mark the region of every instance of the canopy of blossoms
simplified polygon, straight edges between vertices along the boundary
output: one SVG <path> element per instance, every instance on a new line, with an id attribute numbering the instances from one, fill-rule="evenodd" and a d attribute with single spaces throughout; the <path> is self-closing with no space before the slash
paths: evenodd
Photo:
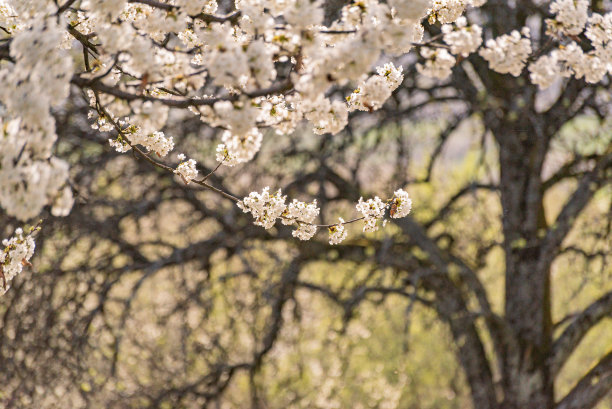
<path id="1" fill-rule="evenodd" d="M 269 229 L 278 222 L 296 227 L 292 234 L 303 241 L 312 238 L 320 227 L 328 228 L 330 244 L 339 244 L 346 236 L 345 223 L 361 222 L 364 232 L 376 231 L 387 215 L 393 218 L 407 216 L 412 204 L 408 193 L 398 188 L 389 199 L 360 199 L 356 206 L 357 216 L 326 224 L 318 220 L 320 210 L 316 202 L 289 201 L 280 191 L 265 187 L 240 199 L 212 185 L 198 172 L 198 164 L 185 153 L 174 153 L 174 137 L 161 132 L 172 110 L 188 110 L 202 121 L 223 131 L 215 154 L 219 166 L 238 166 L 253 159 L 262 145 L 264 127 L 282 135 L 291 134 L 302 121 L 309 122 L 315 134 L 340 133 L 354 111 L 377 111 L 403 82 L 406 61 L 416 65 L 417 74 L 441 81 L 448 80 L 455 65 L 472 54 L 487 61 L 491 70 L 513 76 L 525 74 L 542 89 L 571 76 L 593 83 L 603 80 L 612 68 L 612 14 L 590 13 L 588 0 L 555 0 L 550 3 L 545 46 L 533 50 L 529 26 L 494 37 L 479 25 L 478 10 L 487 0 L 366 0 L 349 2 L 334 19 L 326 17 L 323 0 L 237 0 L 232 10 L 221 11 L 215 0 L 30 0 L 0 0 L 0 209 L 23 222 L 36 217 L 49 205 L 52 216 L 67 216 L 74 201 L 68 178 L 69 164 L 53 154 L 57 136 L 52 109 L 62 105 L 72 89 L 81 89 L 89 104 L 92 127 L 114 135 L 108 142 L 120 154 L 131 150 L 157 167 L 177 175 L 178 183 L 201 185 L 236 203 L 241 210 L 252 215 L 255 224 Z M 33 231 L 25 235 L 21 230 L 7 242 L 0 263 L 4 285 L 27 263 L 34 249 Z M 425 36 L 424 24 L 439 25 L 439 36 Z M 354 89 L 339 98 L 337 90 Z M 415 58 L 403 58 L 414 49 Z"/>

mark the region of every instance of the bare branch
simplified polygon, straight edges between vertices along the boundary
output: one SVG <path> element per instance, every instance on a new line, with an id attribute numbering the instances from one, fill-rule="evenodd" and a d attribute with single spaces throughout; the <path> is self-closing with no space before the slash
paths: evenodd
<path id="1" fill-rule="evenodd" d="M 608 168 L 612 167 L 612 143 L 593 169 L 582 177 L 577 188 L 565 205 L 563 209 L 550 229 L 543 240 L 541 250 L 541 258 L 540 262 L 542 266 L 549 265 L 556 256 L 563 241 L 573 226 L 577 218 L 599 188 L 610 180 L 605 175 Z"/>
<path id="2" fill-rule="evenodd" d="M 76 1 L 77 0 L 67 0 L 63 5 L 59 7 L 56 13 L 58 15 L 69 9 Z"/>
<path id="3" fill-rule="evenodd" d="M 425 224 L 425 228 L 430 228 L 433 224 L 447 216 L 455 202 L 456 202 L 460 199 L 465 195 L 469 193 L 474 193 L 478 190 L 496 191 L 499 188 L 496 185 L 473 182 L 465 186 L 452 196 L 441 209 L 437 212 L 436 216 Z"/>
<path id="4" fill-rule="evenodd" d="M 552 347 L 552 352 L 550 366 L 552 375 L 556 375 L 560 370 L 571 354 L 591 328 L 601 321 L 604 317 L 612 315 L 612 290 L 594 302 L 582 312 L 576 315 L 571 322 L 554 343 Z"/>
<path id="5" fill-rule="evenodd" d="M 428 237 L 422 227 L 409 216 L 397 222 L 403 231 L 413 239 L 423 251 L 427 253 L 431 262 L 441 274 L 431 275 L 423 280 L 424 286 L 435 292 L 437 300 L 435 305 L 439 315 L 449 324 L 454 338 L 458 343 L 460 352 L 459 357 L 469 382 L 475 407 L 484 408 L 496 408 L 496 400 L 490 363 L 485 353 L 483 344 L 461 290 L 464 284 L 473 291 L 485 313 L 485 321 L 494 341 L 498 356 L 505 347 L 504 336 L 506 332 L 499 329 L 505 327 L 503 318 L 490 319 L 495 315 L 492 310 L 483 286 L 476 274 L 458 259 L 444 253 L 435 242 Z M 456 270 L 458 285 L 450 278 L 451 270 Z"/>
<path id="6" fill-rule="evenodd" d="M 590 409 L 596 406 L 598 402 L 608 394 L 612 388 L 612 351 L 610 351 L 591 369 L 561 401 L 556 405 L 555 409 Z"/>
<path id="7" fill-rule="evenodd" d="M 254 370 L 259 368 L 264 357 L 272 348 L 278 337 L 283 323 L 283 318 L 282 311 L 287 301 L 293 297 L 297 280 L 301 269 L 300 262 L 294 259 L 283 273 L 279 285 L 277 297 L 272 305 L 272 315 L 265 334 L 261 348 L 256 353 L 254 357 L 253 366 Z"/>

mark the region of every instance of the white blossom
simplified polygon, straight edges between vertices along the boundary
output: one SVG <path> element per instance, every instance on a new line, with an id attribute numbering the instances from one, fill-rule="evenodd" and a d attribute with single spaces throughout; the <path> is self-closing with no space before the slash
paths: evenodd
<path id="1" fill-rule="evenodd" d="M 175 3 L 189 15 L 196 15 L 202 12 L 209 14 L 215 13 L 218 7 L 217 0 L 175 0 Z"/>
<path id="2" fill-rule="evenodd" d="M 595 13 L 589 18 L 585 34 L 591 41 L 591 43 L 594 48 L 593 54 L 606 64 L 608 68 L 609 73 L 612 69 L 612 13 L 608 13 L 602 16 L 602 15 Z"/>
<path id="3" fill-rule="evenodd" d="M 578 79 L 584 77 L 586 82 L 591 83 L 597 83 L 601 81 L 604 77 L 608 71 L 608 65 L 598 56 L 594 53 L 589 53 L 584 55 L 582 64 L 574 67 L 575 77 Z"/>
<path id="4" fill-rule="evenodd" d="M 198 174 L 198 171 L 196 167 L 196 161 L 193 159 L 185 160 L 185 155 L 180 154 L 178 159 L 182 162 L 178 166 L 174 171 L 175 174 L 179 175 L 186 184 L 190 183 L 190 181 L 196 178 Z"/>
<path id="5" fill-rule="evenodd" d="M 441 79 L 447 79 L 452 73 L 452 67 L 456 64 L 456 59 L 445 49 L 436 49 L 425 47 L 421 50 L 421 55 L 426 59 L 425 64 L 417 63 L 417 71 L 423 75 L 430 77 Z"/>
<path id="6" fill-rule="evenodd" d="M 289 0 L 288 6 L 283 14 L 288 23 L 298 29 L 306 28 L 310 26 L 322 24 L 324 14 L 321 0 Z"/>
<path id="7" fill-rule="evenodd" d="M 451 23 L 457 20 L 464 12 L 465 8 L 468 4 L 468 0 L 434 0 L 431 14 L 429 19 L 435 20 L 437 19 L 440 23 L 445 24 Z"/>
<path id="8" fill-rule="evenodd" d="M 573 41 L 565 46 L 561 47 L 553 52 L 555 56 L 561 65 L 561 74 L 566 77 L 573 75 L 578 79 L 585 77 L 586 82 L 595 83 L 601 81 L 608 71 L 608 65 L 594 52 L 585 53 L 579 45 Z"/>
<path id="9" fill-rule="evenodd" d="M 382 76 L 374 75 L 369 78 L 362 84 L 346 99 L 349 104 L 349 110 L 373 111 L 381 108 L 385 101 L 392 95 L 386 81 Z"/>
<path id="10" fill-rule="evenodd" d="M 550 6 L 550 12 L 556 15 L 554 20 L 547 20 L 548 27 L 553 32 L 558 31 L 564 34 L 573 36 L 578 35 L 582 32 L 588 19 L 588 14 L 589 0 L 554 0 Z"/>
<path id="11" fill-rule="evenodd" d="M 585 33 L 586 37 L 590 39 L 594 47 L 598 48 L 603 46 L 612 40 L 612 13 L 608 13 L 603 15 L 594 12 L 588 20 L 588 24 Z"/>
<path id="12" fill-rule="evenodd" d="M 482 30 L 480 26 L 476 25 L 468 26 L 466 17 L 459 17 L 455 23 L 455 27 L 448 24 L 442 25 L 443 39 L 449 45 L 452 53 L 456 55 L 461 55 L 465 57 L 474 52 L 475 52 L 482 43 Z"/>
<path id="13" fill-rule="evenodd" d="M 121 153 L 125 153 L 131 149 L 130 145 L 121 138 L 116 138 L 118 139 L 108 139 L 109 145 L 114 148 L 117 152 Z"/>
<path id="14" fill-rule="evenodd" d="M 528 27 L 524 27 L 520 32 L 515 30 L 508 34 L 503 35 L 495 39 L 491 39 L 486 42 L 486 47 L 481 49 L 479 53 L 484 59 L 488 61 L 491 69 L 500 73 L 504 74 L 508 73 L 516 77 L 520 75 L 532 50 Z"/>
<path id="15" fill-rule="evenodd" d="M 393 19 L 380 36 L 385 52 L 394 55 L 402 55 L 409 52 L 413 47 L 413 43 L 419 43 L 422 41 L 424 33 L 424 28 L 420 21 Z M 408 4 L 411 2 L 404 2 Z"/>
<path id="16" fill-rule="evenodd" d="M 363 215 L 364 219 L 364 223 L 363 232 L 373 232 L 378 230 L 378 226 L 377 222 L 383 218 L 386 210 L 387 206 L 377 195 L 375 198 L 364 201 L 361 197 L 356 207 L 357 211 Z"/>
<path id="17" fill-rule="evenodd" d="M 561 74 L 565 77 L 570 77 L 583 69 L 579 67 L 584 63 L 584 53 L 581 47 L 573 41 L 568 44 L 560 47 L 552 52 L 551 55 L 560 63 L 561 69 Z"/>
<path id="18" fill-rule="evenodd" d="M 140 132 L 145 135 L 149 135 L 161 130 L 164 126 L 167 120 L 169 113 L 169 107 L 158 101 L 153 102 L 149 101 L 137 101 L 130 102 L 130 107 L 134 113 L 129 118 L 129 123 L 134 125 L 139 128 Z"/>
<path id="19" fill-rule="evenodd" d="M 161 157 L 165 157 L 174 147 L 173 137 L 167 138 L 163 132 L 159 131 L 154 132 L 148 135 L 144 134 L 137 127 L 132 132 L 125 134 L 133 144 L 139 144 L 145 147 L 148 152 L 154 152 Z"/>
<path id="20" fill-rule="evenodd" d="M 396 68 L 392 63 L 388 63 L 380 67 L 377 67 L 377 74 L 370 77 L 357 88 L 347 99 L 349 106 L 349 110 L 373 111 L 381 108 L 385 102 L 391 95 L 394 90 L 400 85 L 403 80 L 402 67 Z"/>
<path id="21" fill-rule="evenodd" d="M 25 128 L 19 119 L 15 119 L 5 122 L 0 116 L 0 207 L 4 208 L 6 213 L 21 220 L 26 220 L 39 214 L 44 206 L 53 202 L 68 178 L 68 164 L 64 161 L 49 154 L 50 145 L 44 145 L 47 140 L 38 132 Z M 33 146 L 28 146 L 30 142 Z"/>
<path id="22" fill-rule="evenodd" d="M 234 134 L 230 131 L 224 131 L 222 138 L 223 143 L 218 145 L 216 159 L 228 166 L 234 166 L 240 163 L 244 163 L 252 160 L 256 153 L 260 150 L 263 137 L 260 131 L 256 128 L 253 128 L 243 135 L 238 135 Z"/>
<path id="23" fill-rule="evenodd" d="M 307 100 L 302 102 L 301 108 L 305 114 L 305 118 L 311 122 L 314 126 L 313 131 L 317 134 L 323 134 L 327 133 L 336 134 L 346 127 L 348 123 L 348 108 L 345 102 L 335 100 L 333 102 L 326 98 L 322 97 L 314 101 Z"/>
<path id="24" fill-rule="evenodd" d="M 244 100 L 235 102 L 225 101 L 219 101 L 214 104 L 214 112 L 217 116 L 216 122 L 215 120 L 213 125 L 225 127 L 235 135 L 245 135 L 249 132 L 256 126 L 256 122 L 260 112 L 250 101 Z"/>
<path id="25" fill-rule="evenodd" d="M 536 61 L 529 65 L 530 77 L 532 83 L 538 85 L 541 89 L 545 89 L 551 86 L 555 80 L 561 76 L 561 70 L 555 54 L 541 56 Z"/>
<path id="26" fill-rule="evenodd" d="M 311 203 L 307 203 L 294 199 L 288 206 L 285 213 L 284 212 L 283 217 L 282 223 L 286 225 L 292 224 L 296 221 L 299 221 L 308 223 L 312 223 L 319 214 L 320 210 L 317 206 L 316 199 Z"/>
<path id="27" fill-rule="evenodd" d="M 0 118 L 0 205 L 10 215 L 23 220 L 36 216 L 44 206 L 51 203 L 65 184 L 68 176 L 68 164 L 53 155 L 52 148 L 57 138 L 54 119 L 50 112 L 51 108 L 60 104 L 68 97 L 71 76 L 73 71 L 71 57 L 60 47 L 65 33 L 54 17 L 44 18 L 45 8 L 38 10 L 29 8 L 26 4 L 12 3 L 15 13 L 34 14 L 36 23 L 26 29 L 17 30 L 10 43 L 10 55 L 14 60 L 14 64 L 0 65 L 0 104 L 3 108 Z"/>
<path id="28" fill-rule="evenodd" d="M 92 12 L 99 17 L 108 21 L 112 21 L 116 19 L 125 9 L 127 5 L 127 0 L 86 0 L 83 5 L 83 8 Z"/>
<path id="29" fill-rule="evenodd" d="M 297 224 L 297 228 L 292 233 L 293 236 L 298 238 L 301 240 L 308 240 L 313 237 L 317 230 L 317 226 L 313 224 L 320 211 L 320 210 L 315 199 L 312 203 L 302 202 L 294 199 L 285 210 L 282 215 L 283 217 L 281 221 L 284 225 Z"/>
<path id="30" fill-rule="evenodd" d="M 487 0 L 470 0 L 470 5 L 473 7 L 480 7 L 486 4 Z"/>
<path id="31" fill-rule="evenodd" d="M 404 78 L 402 65 L 396 68 L 392 61 L 376 68 L 378 75 L 382 77 L 386 80 L 389 87 L 390 91 L 394 91 L 402 82 Z"/>
<path id="32" fill-rule="evenodd" d="M 311 239 L 315 235 L 317 231 L 317 226 L 310 224 L 299 223 L 297 229 L 292 232 L 292 236 L 304 241 Z"/>
<path id="33" fill-rule="evenodd" d="M 390 215 L 393 218 L 401 218 L 407 216 L 410 212 L 412 208 L 412 201 L 410 198 L 408 193 L 402 189 L 394 191 L 394 196 L 392 200 L 391 210 Z"/>
<path id="34" fill-rule="evenodd" d="M 250 43 L 247 49 L 246 55 L 248 60 L 249 67 L 256 83 L 260 87 L 269 87 L 272 82 L 276 77 L 276 71 L 274 67 L 273 55 L 276 50 L 276 47 L 271 47 L 270 44 L 266 44 L 263 40 L 259 39 Z"/>
<path id="35" fill-rule="evenodd" d="M 35 246 L 35 241 L 32 234 L 24 236 L 23 229 L 19 228 L 15 230 L 15 235 L 9 239 L 3 239 L 2 244 L 4 250 L 0 252 L 0 296 L 5 294 L 10 287 L 10 282 L 18 275 L 22 272 L 24 266 L 29 265 L 29 261 L 34 254 Z"/>
<path id="36" fill-rule="evenodd" d="M 347 234 L 344 223 L 344 219 L 340 217 L 339 219 L 339 223 L 328 228 L 329 232 L 329 242 L 332 246 L 340 243 L 346 239 Z"/>
<path id="37" fill-rule="evenodd" d="M 287 207 L 285 203 L 287 197 L 282 195 L 280 189 L 274 195 L 270 195 L 269 191 L 269 187 L 265 187 L 262 191 L 262 193 L 252 192 L 236 205 L 245 213 L 251 213 L 255 221 L 254 223 L 259 226 L 269 229 L 273 227 L 276 221 L 285 211 Z"/>

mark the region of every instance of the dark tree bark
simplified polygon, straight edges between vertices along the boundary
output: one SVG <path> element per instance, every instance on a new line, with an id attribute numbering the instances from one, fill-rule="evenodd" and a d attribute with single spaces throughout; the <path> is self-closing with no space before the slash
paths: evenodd
<path id="1" fill-rule="evenodd" d="M 511 128 L 509 123 L 493 131 L 499 144 L 501 202 L 503 211 L 504 249 L 506 262 L 505 283 L 505 316 L 517 339 L 519 347 L 515 354 L 504 354 L 503 361 L 504 408 L 550 408 L 554 405 L 553 383 L 548 370 L 546 358 L 550 349 L 552 332 L 550 294 L 550 265 L 541 266 L 539 237 L 546 228 L 543 212 L 541 182 L 540 178 L 547 142 L 546 137 L 536 138 L 533 127 L 527 126 L 523 129 Z"/>

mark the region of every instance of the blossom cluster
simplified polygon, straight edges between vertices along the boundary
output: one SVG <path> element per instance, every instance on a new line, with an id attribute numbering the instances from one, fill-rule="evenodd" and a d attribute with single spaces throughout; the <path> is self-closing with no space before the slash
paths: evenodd
<path id="1" fill-rule="evenodd" d="M 329 232 L 329 244 L 334 245 L 339 244 L 347 238 L 347 232 L 345 227 L 345 223 L 344 219 L 340 217 L 339 219 L 339 223 L 331 226 L 328 228 Z"/>
<path id="2" fill-rule="evenodd" d="M 71 189 L 66 186 L 68 175 L 68 163 L 54 156 L 48 151 L 44 152 L 45 146 L 30 147 L 26 135 L 31 135 L 22 120 L 17 118 L 4 122 L 0 116 L 0 207 L 4 208 L 8 214 L 23 220 L 34 217 L 39 214 L 44 206 L 52 204 L 52 214 L 57 216 L 69 214 L 73 201 Z"/>
<path id="3" fill-rule="evenodd" d="M 529 28 L 525 27 L 520 32 L 515 30 L 508 34 L 503 35 L 495 39 L 491 39 L 486 42 L 486 47 L 480 50 L 479 54 L 488 62 L 491 69 L 503 74 L 510 74 L 516 77 L 520 75 L 532 50 L 531 45 Z"/>
<path id="4" fill-rule="evenodd" d="M 363 232 L 373 232 L 378 230 L 378 221 L 383 219 L 386 210 L 388 205 L 381 200 L 378 196 L 371 199 L 364 201 L 362 197 L 360 198 L 356 208 L 363 216 L 364 220 Z"/>
<path id="5" fill-rule="evenodd" d="M 579 35 L 583 30 L 588 18 L 588 14 L 589 0 L 556 0 L 551 3 L 550 12 L 555 15 L 555 19 L 548 19 L 546 22 L 549 30 L 549 34 L 553 34 L 557 32 L 571 36 Z"/>
<path id="6" fill-rule="evenodd" d="M 421 56 L 426 59 L 424 64 L 418 63 L 416 67 L 419 73 L 426 76 L 439 79 L 444 79 L 450 76 L 452 72 L 452 69 L 456 63 L 456 58 L 444 48 L 435 48 L 425 47 L 421 49 Z"/>
<path id="7" fill-rule="evenodd" d="M 262 134 L 258 128 L 253 128 L 243 135 L 234 134 L 230 131 L 225 131 L 222 136 L 223 143 L 218 145 L 217 150 L 217 160 L 228 166 L 234 166 L 238 164 L 250 161 L 260 149 L 263 138 Z"/>
<path id="8" fill-rule="evenodd" d="M 232 18 L 215 17 L 210 21 L 195 16 L 217 12 L 216 2 L 179 1 L 170 13 L 151 4 L 122 1 L 101 2 L 91 0 L 84 1 L 78 13 L 67 12 L 71 25 L 101 44 L 95 66 L 83 76 L 130 93 L 145 92 L 156 97 L 175 99 L 179 97 L 201 99 L 198 92 L 208 77 L 215 85 L 244 96 L 238 99 L 220 99 L 215 103 L 190 108 L 204 122 L 225 130 L 217 149 L 217 160 L 230 167 L 252 160 L 260 149 L 263 137 L 259 127 L 270 127 L 280 134 L 291 133 L 303 118 L 310 121 L 316 134 L 338 133 L 347 126 L 349 113 L 354 110 L 372 111 L 380 108 L 403 79 L 402 68 L 389 63 L 378 68 L 378 74 L 367 76 L 383 54 L 400 55 L 409 51 L 413 43 L 423 39 L 422 20 L 432 13 L 438 13 L 440 21 L 451 22 L 475 1 L 425 0 L 414 2 L 383 2 L 376 0 L 345 5 L 338 20 L 324 28 L 322 2 L 307 0 L 284 2 L 244 0 L 236 3 L 237 11 Z M 138 110 L 148 111 L 159 108 L 134 106 L 134 101 L 126 106 L 121 99 L 102 94 L 91 100 L 92 109 L 97 112 L 102 104 L 105 111 L 94 126 L 103 131 L 113 131 L 109 122 L 123 122 L 136 131 L 108 141 L 117 151 L 124 152 L 130 149 L 130 144 L 139 144 L 163 157 L 173 149 L 173 140 L 160 134 L 167 113 L 146 116 L 160 121 L 148 127 L 140 123 Z M 290 94 L 273 94 L 248 98 L 243 95 L 272 86 L 279 80 L 275 63 L 292 60 L 295 65 L 288 80 L 294 91 Z M 355 83 L 357 88 L 345 101 L 328 99 L 325 95 L 333 86 Z M 159 47 L 168 32 L 177 36 L 168 47 Z M 126 75 L 141 79 L 133 86 L 119 80 Z M 181 163 L 177 173 L 184 174 L 186 164 Z M 344 35 L 327 34 L 325 28 Z M 168 89 L 177 90 L 178 94 L 167 94 Z"/>
<path id="9" fill-rule="evenodd" d="M 406 216 L 411 212 L 412 206 L 412 201 L 407 192 L 401 189 L 395 191 L 392 201 L 390 216 L 393 218 L 402 218 Z"/>
<path id="10" fill-rule="evenodd" d="M 478 49 L 482 42 L 482 29 L 479 25 L 468 26 L 467 19 L 462 16 L 457 19 L 454 26 L 450 24 L 443 25 L 441 29 L 444 35 L 443 36 L 444 42 L 448 44 L 452 53 L 463 57 L 467 57 Z"/>
<path id="11" fill-rule="evenodd" d="M 252 192 L 236 205 L 246 213 L 251 213 L 254 219 L 256 225 L 269 229 L 275 225 L 276 221 L 286 210 L 286 196 L 283 196 L 280 189 L 274 194 L 270 194 L 269 187 L 265 187 L 261 193 L 256 192 Z"/>
<path id="12" fill-rule="evenodd" d="M 467 0 L 434 0 L 432 6 L 432 11 L 429 19 L 432 21 L 438 20 L 440 23 L 445 24 L 454 22 L 461 16 L 468 4 L 474 3 Z"/>
<path id="13" fill-rule="evenodd" d="M 21 273 L 24 267 L 30 265 L 29 261 L 34 254 L 35 246 L 35 242 L 33 234 L 38 229 L 32 229 L 29 234 L 25 235 L 22 228 L 17 228 L 15 232 L 14 236 L 9 239 L 4 239 L 2 242 L 3 249 L 0 253 L 0 296 L 5 294 L 10 287 L 10 283 L 15 277 Z"/>
<path id="14" fill-rule="evenodd" d="M 155 152 L 158 156 L 163 157 L 167 155 L 174 147 L 174 142 L 172 137 L 166 138 L 165 134 L 159 130 L 147 135 L 143 133 L 140 128 L 131 126 L 126 132 L 123 132 L 132 144 L 138 144 L 144 146 L 147 152 Z M 129 145 L 122 141 L 121 136 L 117 139 L 109 139 L 109 144 L 119 152 L 124 152 L 129 150 Z"/>
<path id="15" fill-rule="evenodd" d="M 395 67 L 393 63 L 389 63 L 377 68 L 377 74 L 371 76 L 358 87 L 347 99 L 350 111 L 356 110 L 369 111 L 380 109 L 386 100 L 390 97 L 392 93 L 403 81 L 402 67 Z"/>
<path id="16" fill-rule="evenodd" d="M 175 174 L 179 175 L 185 184 L 189 184 L 192 180 L 196 178 L 198 174 L 198 171 L 196 167 L 196 161 L 193 159 L 186 160 L 186 156 L 183 154 L 179 154 L 178 158 L 180 162 L 176 169 L 174 171 Z"/>
<path id="17" fill-rule="evenodd" d="M 558 78 L 583 78 L 590 83 L 601 82 L 606 74 L 612 72 L 612 52 L 608 44 L 612 38 L 612 17 L 610 13 L 603 15 L 596 13 L 589 14 L 589 0 L 555 0 L 550 3 L 549 11 L 554 17 L 546 20 L 547 29 L 546 34 L 559 44 L 552 51 L 530 62 L 528 68 L 530 81 L 543 89 L 550 87 Z M 459 55 L 464 58 L 476 52 L 489 63 L 490 69 L 499 73 L 520 76 L 534 52 L 528 26 L 487 40 L 482 48 L 482 28 L 476 24 L 469 25 L 466 17 L 457 13 L 468 5 L 465 0 L 456 0 L 447 2 L 435 2 L 429 20 L 437 20 L 443 23 L 441 29 L 446 46 L 438 44 L 421 48 L 421 55 L 425 61 L 417 64 L 418 72 L 426 76 L 439 79 L 445 79 L 449 77 L 457 60 L 454 56 Z M 577 36 L 584 32 L 590 43 L 577 44 Z M 472 2 L 472 6 L 479 7 L 485 2 Z"/>
<path id="18" fill-rule="evenodd" d="M 286 225 L 297 224 L 297 229 L 293 231 L 292 235 L 302 240 L 308 240 L 316 234 L 317 226 L 313 224 L 316 218 L 319 214 L 320 210 L 317 206 L 316 200 L 311 203 L 302 202 L 295 199 L 288 205 L 282 215 L 281 222 Z"/>
<path id="19" fill-rule="evenodd" d="M 590 83 L 597 83 L 603 80 L 606 74 L 612 72 L 612 49 L 610 45 L 612 38 L 612 13 L 602 14 L 594 13 L 589 17 L 587 13 L 588 2 L 584 0 L 575 1 L 555 0 L 550 7 L 550 12 L 556 14 L 555 18 L 547 21 L 549 34 L 567 35 L 573 40 L 561 44 L 546 55 L 541 56 L 529 66 L 531 82 L 543 89 L 548 88 L 559 78 L 568 78 L 572 76 L 578 79 L 583 78 Z M 585 51 L 574 39 L 584 31 L 585 36 L 590 40 L 591 49 Z"/>
<path id="20" fill-rule="evenodd" d="M 34 217 L 39 214 L 45 205 L 52 205 L 57 198 L 61 196 L 60 190 L 67 185 L 68 173 L 68 163 L 53 155 L 53 146 L 57 138 L 54 119 L 51 113 L 51 108 L 59 105 L 67 98 L 72 71 L 72 61 L 68 54 L 58 46 L 62 43 L 63 30 L 56 20 L 32 18 L 33 23 L 27 27 L 13 16 L 18 15 L 31 16 L 32 10 L 27 2 L 12 2 L 2 4 L 0 12 L 12 36 L 10 46 L 11 64 L 0 64 L 0 103 L 2 110 L 0 117 L 0 206 L 10 215 L 22 220 Z M 37 8 L 32 4 L 33 10 L 50 10 L 48 3 Z"/>
<path id="21" fill-rule="evenodd" d="M 315 199 L 311 204 L 294 199 L 288 206 L 285 198 L 280 189 L 274 194 L 270 194 L 270 187 L 266 187 L 260 192 L 253 192 L 236 204 L 245 213 L 251 213 L 255 220 L 255 224 L 269 229 L 275 226 L 276 221 L 280 219 L 283 225 L 297 225 L 292 235 L 302 240 L 310 240 L 316 233 L 319 225 L 315 224 L 315 219 L 320 215 L 320 210 Z M 384 218 L 388 210 L 390 218 L 401 218 L 406 216 L 411 212 L 412 202 L 408 193 L 401 188 L 394 192 L 393 198 L 385 202 L 377 196 L 366 201 L 360 198 L 355 208 L 362 216 L 347 222 L 340 217 L 337 224 L 323 226 L 329 229 L 329 241 L 332 245 L 341 243 L 347 236 L 345 224 L 360 221 L 364 223 L 363 232 L 373 232 L 378 230 L 380 221 L 383 225 L 387 222 Z"/>

